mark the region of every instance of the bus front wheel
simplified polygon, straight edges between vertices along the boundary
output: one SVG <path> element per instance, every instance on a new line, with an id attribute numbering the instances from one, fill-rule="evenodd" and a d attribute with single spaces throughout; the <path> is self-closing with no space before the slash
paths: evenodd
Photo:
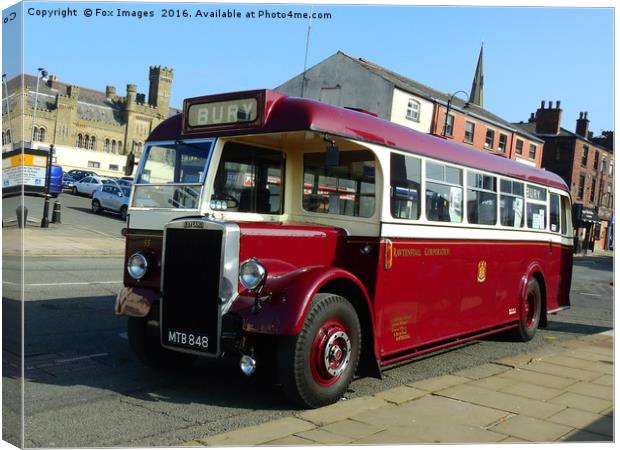
<path id="1" fill-rule="evenodd" d="M 278 368 L 280 381 L 287 396 L 303 406 L 315 408 L 336 402 L 342 397 L 349 385 L 356 371 L 360 356 L 361 344 L 361 326 L 355 309 L 346 298 L 333 294 L 321 293 L 314 297 L 301 331 L 297 336 L 282 339 L 279 344 L 278 353 Z"/>
<path id="2" fill-rule="evenodd" d="M 541 290 L 536 278 L 532 278 L 528 283 L 525 294 L 521 300 L 520 307 L 520 313 L 519 324 L 517 330 L 517 338 L 524 342 L 530 341 L 534 336 L 539 325 L 541 316 L 542 301 Z"/>

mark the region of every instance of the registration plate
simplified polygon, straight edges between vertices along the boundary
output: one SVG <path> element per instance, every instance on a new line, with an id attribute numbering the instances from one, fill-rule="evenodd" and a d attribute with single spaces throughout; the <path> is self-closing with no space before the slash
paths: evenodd
<path id="1" fill-rule="evenodd" d="M 168 329 L 167 340 L 168 345 L 172 345 L 185 347 L 203 351 L 207 350 L 209 347 L 209 337 L 203 334 L 189 333 L 181 331 L 169 330 Z"/>

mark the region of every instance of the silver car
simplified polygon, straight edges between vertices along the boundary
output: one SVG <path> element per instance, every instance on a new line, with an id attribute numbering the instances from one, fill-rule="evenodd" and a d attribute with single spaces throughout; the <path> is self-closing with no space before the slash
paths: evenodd
<path id="1" fill-rule="evenodd" d="M 97 214 L 105 210 L 116 212 L 120 214 L 122 220 L 126 220 L 127 215 L 127 211 L 130 193 L 130 187 L 120 186 L 116 184 L 105 184 L 99 187 L 93 194 L 93 198 L 91 204 L 92 211 Z"/>
<path id="2" fill-rule="evenodd" d="M 85 194 L 92 197 L 92 196 L 97 189 L 103 185 L 111 184 L 115 185 L 114 181 L 109 179 L 97 176 L 87 176 L 82 179 L 74 183 L 72 189 L 72 193 L 75 195 Z"/>

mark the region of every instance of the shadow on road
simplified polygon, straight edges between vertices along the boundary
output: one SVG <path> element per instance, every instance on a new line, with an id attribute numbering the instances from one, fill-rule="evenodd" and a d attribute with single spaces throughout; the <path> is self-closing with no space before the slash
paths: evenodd
<path id="1" fill-rule="evenodd" d="M 289 410 L 294 406 L 285 400 L 283 392 L 264 374 L 248 378 L 240 371 L 237 358 L 225 358 L 217 361 L 201 358 L 189 369 L 152 370 L 139 363 L 130 350 L 126 335 L 126 318 L 113 315 L 115 296 L 102 296 L 25 302 L 24 342 L 26 387 L 24 400 L 27 404 L 35 399 L 29 397 L 28 383 L 71 387 L 76 386 L 86 386 L 101 390 L 107 390 L 142 401 L 158 403 L 163 401 L 175 404 L 219 406 L 230 408 L 273 410 Z M 20 302 L 3 298 L 3 322 L 19 323 Z M 4 355 L 5 362 L 18 358 L 18 341 L 5 337 L 5 342 Z M 12 370 L 5 364 L 4 377 L 17 379 L 21 371 Z M 11 327 L 9 332 L 18 333 L 18 327 Z M 30 408 L 37 410 L 36 402 Z"/>

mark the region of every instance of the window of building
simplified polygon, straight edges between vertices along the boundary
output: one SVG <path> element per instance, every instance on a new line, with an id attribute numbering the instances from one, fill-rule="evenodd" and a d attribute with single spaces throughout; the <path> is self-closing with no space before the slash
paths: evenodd
<path id="1" fill-rule="evenodd" d="M 592 177 L 591 187 L 590 196 L 590 202 L 594 202 L 595 200 L 596 184 L 597 180 L 596 177 Z"/>
<path id="2" fill-rule="evenodd" d="M 119 169 L 119 166 L 116 164 L 109 164 L 109 170 L 116 171 L 120 170 Z"/>
<path id="3" fill-rule="evenodd" d="M 41 127 L 42 128 L 39 128 L 38 140 L 41 142 L 44 142 L 45 140 L 46 132 L 45 128 Z"/>
<path id="4" fill-rule="evenodd" d="M 100 163 L 96 161 L 88 161 L 87 166 L 87 167 L 92 168 L 100 168 Z"/>
<path id="5" fill-rule="evenodd" d="M 427 161 L 426 166 L 426 216 L 428 220 L 435 221 L 459 223 L 462 222 L 463 210 L 463 189 L 462 185 L 463 179 L 462 169 L 460 169 L 442 164 Z"/>
<path id="6" fill-rule="evenodd" d="M 84 138 L 84 148 L 88 150 L 89 148 L 90 150 L 90 144 L 91 142 L 90 137 L 89 135 L 85 135 Z"/>
<path id="7" fill-rule="evenodd" d="M 516 141 L 516 154 L 521 155 L 522 155 L 523 151 L 523 147 L 524 143 L 522 140 L 518 139 Z"/>
<path id="8" fill-rule="evenodd" d="M 12 141 L 11 130 L 7 130 L 6 133 L 6 143 L 12 143 Z"/>
<path id="9" fill-rule="evenodd" d="M 610 160 L 609 173 L 610 178 L 612 175 L 613 177 L 613 171 L 614 161 L 612 160 Z"/>
<path id="10" fill-rule="evenodd" d="M 116 154 L 117 150 L 117 144 L 115 140 L 112 140 L 111 145 L 111 153 Z"/>
<path id="11" fill-rule="evenodd" d="M 536 152 L 537 148 L 535 144 L 530 144 L 529 149 L 529 157 L 530 159 L 535 160 L 536 158 Z"/>
<path id="12" fill-rule="evenodd" d="M 104 152 L 109 153 L 110 151 L 110 141 L 107 137 L 104 141 L 104 149 L 103 147 Z"/>
<path id="13" fill-rule="evenodd" d="M 467 200 L 467 215 L 469 223 L 476 224 L 495 225 L 497 221 L 497 181 L 496 177 L 476 172 L 469 171 L 467 177 L 468 181 Z"/>
<path id="14" fill-rule="evenodd" d="M 464 141 L 468 143 L 473 143 L 475 127 L 475 123 L 468 121 L 466 121 L 465 126 L 465 132 Z"/>
<path id="15" fill-rule="evenodd" d="M 455 118 L 453 114 L 448 114 L 446 124 L 445 136 L 453 136 L 454 128 L 454 122 Z"/>
<path id="16" fill-rule="evenodd" d="M 606 158 L 604 155 L 601 161 L 601 173 L 604 177 L 606 170 Z"/>
<path id="17" fill-rule="evenodd" d="M 613 188 L 611 181 L 607 184 L 607 190 L 605 194 L 603 196 L 602 202 L 602 206 L 607 207 L 605 208 L 610 208 L 612 204 L 612 200 L 613 194 L 612 192 Z"/>
<path id="18" fill-rule="evenodd" d="M 411 97 L 408 101 L 406 116 L 407 119 L 419 122 L 420 116 L 420 102 L 412 98 Z"/>
<path id="19" fill-rule="evenodd" d="M 6 140 L 5 132 L 3 130 L 2 133 L 2 145 L 5 145 L 7 143 Z"/>
<path id="20" fill-rule="evenodd" d="M 597 150 L 594 155 L 593 168 L 594 170 L 598 170 L 599 157 L 599 153 Z"/>
<path id="21" fill-rule="evenodd" d="M 488 149 L 492 149 L 493 147 L 494 141 L 495 131 L 491 129 L 487 129 L 484 147 Z"/>
<path id="22" fill-rule="evenodd" d="M 366 150 L 360 151 L 341 151 L 339 164 L 335 166 L 325 164 L 325 153 L 304 154 L 304 182 L 303 207 L 306 211 L 357 217 L 371 217 L 375 210 L 375 159 L 373 153 Z"/>
<path id="23" fill-rule="evenodd" d="M 96 150 L 96 140 L 95 136 L 91 136 L 90 143 L 90 149 L 92 150 Z"/>
<path id="24" fill-rule="evenodd" d="M 585 186 L 586 176 L 584 173 L 581 173 L 579 177 L 579 181 L 577 193 L 577 199 L 582 200 L 583 198 Z"/>
<path id="25" fill-rule="evenodd" d="M 546 203 L 547 197 L 547 192 L 545 188 L 543 188 L 531 185 L 527 185 L 526 192 L 527 199 L 526 206 L 527 228 L 544 230 L 546 227 L 546 221 L 547 207 Z"/>
<path id="26" fill-rule="evenodd" d="M 32 132 L 32 139 L 33 141 L 37 141 L 38 139 L 38 127 L 34 126 Z"/>
<path id="27" fill-rule="evenodd" d="M 585 146 L 584 144 L 582 151 L 581 166 L 585 167 L 586 165 L 587 167 L 588 154 L 589 150 L 588 146 Z"/>
<path id="28" fill-rule="evenodd" d="M 417 220 L 420 216 L 421 161 L 419 158 L 392 153 L 391 158 L 391 213 L 394 218 Z"/>
<path id="29" fill-rule="evenodd" d="M 502 226 L 523 227 L 524 199 L 524 184 L 516 181 L 502 179 L 500 183 L 500 189 L 501 193 L 500 198 L 500 222 Z"/>
<path id="30" fill-rule="evenodd" d="M 78 148 L 82 148 L 82 144 L 83 140 L 82 134 L 78 134 L 76 140 L 76 147 Z"/>
<path id="31" fill-rule="evenodd" d="M 499 138 L 498 147 L 498 151 L 501 153 L 506 153 L 507 141 L 508 136 L 500 133 Z"/>

